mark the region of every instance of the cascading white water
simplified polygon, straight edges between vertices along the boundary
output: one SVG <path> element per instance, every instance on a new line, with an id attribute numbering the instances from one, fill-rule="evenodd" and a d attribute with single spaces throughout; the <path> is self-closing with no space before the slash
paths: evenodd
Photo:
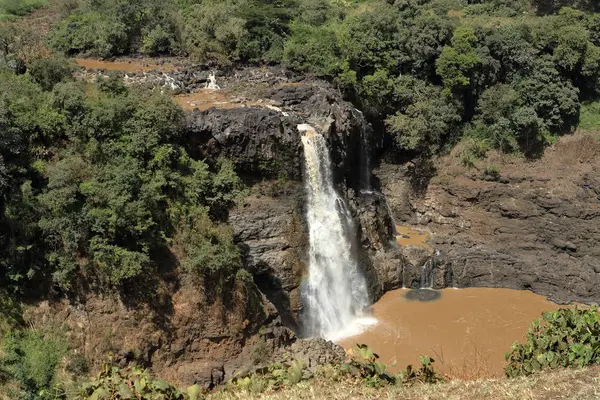
<path id="1" fill-rule="evenodd" d="M 214 72 L 211 72 L 209 75 L 206 85 L 206 89 L 220 90 L 220 86 L 217 84 L 216 77 L 216 76 Z"/>
<path id="2" fill-rule="evenodd" d="M 308 193 L 307 217 L 309 228 L 309 275 L 302 294 L 306 311 L 305 318 L 307 333 L 312 336 L 319 336 L 334 340 L 359 333 L 364 325 L 375 323 L 373 319 L 364 317 L 363 312 L 369 304 L 369 298 L 365 280 L 353 256 L 351 234 L 353 227 L 351 216 L 344 201 L 334 190 L 329 154 L 324 137 L 318 133 L 310 125 L 302 124 L 297 127 L 303 134 L 302 138 L 306 167 L 306 185 Z"/>

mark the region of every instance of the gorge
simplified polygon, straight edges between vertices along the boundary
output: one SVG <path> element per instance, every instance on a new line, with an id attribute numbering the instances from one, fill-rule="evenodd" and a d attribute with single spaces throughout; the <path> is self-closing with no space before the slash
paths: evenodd
<path id="1" fill-rule="evenodd" d="M 0 399 L 46 400 L 155 399 L 183 400 L 369 398 L 438 399 L 507 399 L 591 398 L 597 395 L 600 350 L 600 3 L 591 0 L 0 0 Z"/>
<path id="2" fill-rule="evenodd" d="M 593 302 L 600 298 L 597 238 L 600 214 L 598 203 L 599 183 L 593 171 L 600 167 L 600 146 L 584 135 L 562 138 L 539 162 L 527 163 L 511 159 L 499 159 L 500 177 L 488 177 L 482 169 L 465 170 L 452 155 L 436 160 L 438 171 L 423 194 L 412 186 L 412 165 L 386 150 L 385 142 L 359 111 L 328 83 L 278 68 L 246 68 L 216 73 L 220 91 L 205 89 L 211 74 L 205 70 L 188 67 L 165 72 L 128 73 L 127 85 L 169 85 L 173 82 L 189 91 L 175 97 L 186 108 L 184 134 L 192 156 L 216 164 L 221 156 L 231 159 L 248 190 L 242 203 L 231 210 L 228 217 L 244 268 L 252 277 L 251 283 L 234 282 L 221 297 L 214 298 L 204 284 L 181 277 L 177 260 L 164 263 L 160 277 L 163 287 L 161 301 L 131 306 L 111 298 L 89 297 L 74 307 L 66 301 L 44 303 L 30 312 L 41 321 L 63 320 L 69 327 L 74 347 L 100 364 L 109 350 L 118 365 L 136 364 L 151 367 L 155 373 L 174 382 L 197 383 L 209 389 L 225 382 L 235 374 L 279 358 L 299 358 L 310 366 L 345 357 L 341 348 L 323 340 L 299 340 L 298 336 L 323 336 L 334 339 L 362 313 L 385 293 L 399 288 L 496 287 L 532 290 L 559 302 Z M 566 168 L 560 161 L 565 157 L 580 157 L 586 162 L 577 168 Z M 80 78 L 88 81 L 107 74 L 105 70 L 78 71 Z M 372 175 L 364 167 L 369 158 Z M 367 176 L 373 187 L 365 191 Z M 319 273 L 328 274 L 327 280 L 320 281 Z M 395 235 L 407 236 L 397 242 Z M 362 319 L 363 326 L 374 321 Z"/>

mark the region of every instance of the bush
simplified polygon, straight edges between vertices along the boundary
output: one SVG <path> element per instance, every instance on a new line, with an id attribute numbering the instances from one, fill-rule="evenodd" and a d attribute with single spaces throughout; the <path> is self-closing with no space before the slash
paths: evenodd
<path id="1" fill-rule="evenodd" d="M 56 49 L 70 55 L 80 54 L 101 57 L 106 57 L 118 55 L 128 52 L 130 48 L 127 30 L 127 25 L 123 22 L 109 16 L 94 12 L 89 12 L 82 14 L 73 14 L 68 17 L 55 26 L 49 37 L 50 44 Z"/>
<path id="2" fill-rule="evenodd" d="M 261 368 L 251 374 L 239 375 L 230 380 L 229 385 L 235 387 L 256 392 L 262 392 L 266 390 L 277 390 L 290 385 L 294 385 L 304 380 L 312 379 L 313 375 L 306 367 L 302 361 L 297 360 L 292 362 L 281 362 L 273 363 L 266 367 Z"/>
<path id="3" fill-rule="evenodd" d="M 444 379 L 434 371 L 433 365 L 434 360 L 427 356 L 418 357 L 422 366 L 415 370 L 410 364 L 397 375 L 390 375 L 387 365 L 378 360 L 379 356 L 366 345 L 358 343 L 354 348 L 348 351 L 347 358 L 343 363 L 322 365 L 312 373 L 302 361 L 298 360 L 290 362 L 277 362 L 261 368 L 250 374 L 237 375 L 228 383 L 232 386 L 261 393 L 266 390 L 278 390 L 285 386 L 294 385 L 302 381 L 317 378 L 323 378 L 327 380 L 335 380 L 346 379 L 361 382 L 369 386 L 378 387 L 386 385 L 407 385 L 417 383 L 435 383 Z"/>
<path id="4" fill-rule="evenodd" d="M 508 377 L 527 375 L 547 369 L 552 369 L 560 367 L 583 367 L 588 365 L 600 363 L 600 317 L 597 309 L 580 309 L 577 308 L 543 312 L 542 318 L 533 322 L 526 337 L 525 343 L 515 342 L 505 357 L 508 363 L 504 370 Z"/>
<path id="5" fill-rule="evenodd" d="M 121 369 L 114 367 L 105 366 L 95 379 L 82 385 L 80 391 L 76 399 L 81 400 L 102 399 L 106 398 L 124 400 L 132 399 L 147 400 L 161 399 L 170 400 L 200 400 L 201 389 L 198 385 L 194 385 L 187 388 L 184 392 L 177 389 L 167 382 L 153 377 L 147 371 L 136 368 Z"/>
<path id="6" fill-rule="evenodd" d="M 151 55 L 166 54 L 175 50 L 178 46 L 177 39 L 174 33 L 168 31 L 159 24 L 148 31 L 148 33 L 144 35 L 141 48 L 140 47 L 141 52 Z"/>
<path id="7" fill-rule="evenodd" d="M 240 59 L 240 49 L 241 43 L 248 34 L 245 20 L 234 16 L 236 8 L 234 3 L 230 1 L 203 1 L 202 3 L 191 7 L 185 14 L 184 35 L 184 46 L 192 58 L 203 63 L 226 65 Z"/>
<path id="8" fill-rule="evenodd" d="M 3 350 L 4 354 L 0 363 L 8 372 L 10 376 L 18 385 L 24 399 L 46 399 L 54 398 L 52 394 L 58 384 L 55 377 L 57 368 L 62 358 L 67 352 L 67 344 L 64 338 L 57 332 L 37 330 L 29 330 L 25 331 L 13 331 L 6 337 Z"/>
<path id="9" fill-rule="evenodd" d="M 580 116 L 580 121 L 578 127 L 582 129 L 600 131 L 600 102 L 596 101 L 597 102 L 587 102 L 582 104 Z"/>
<path id="10" fill-rule="evenodd" d="M 283 62 L 290 67 L 300 71 L 305 71 L 314 73 L 320 76 L 335 76 L 340 69 L 340 57 L 335 32 L 330 27 L 320 27 L 316 28 L 308 25 L 300 24 L 294 24 L 292 27 L 292 33 L 290 38 L 286 41 L 283 54 Z"/>
<path id="11" fill-rule="evenodd" d="M 23 16 L 28 14 L 37 9 L 47 5 L 49 0 L 0 0 L 0 16 L 3 14 L 7 14 L 15 16 Z"/>
<path id="12" fill-rule="evenodd" d="M 58 83 L 72 78 L 73 69 L 67 60 L 54 58 L 46 59 L 35 59 L 29 67 L 28 70 L 33 79 L 41 86 L 43 90 L 50 91 Z"/>
<path id="13" fill-rule="evenodd" d="M 241 259 L 239 250 L 233 242 L 232 230 L 228 226 L 216 224 L 211 221 L 205 208 L 196 208 L 189 211 L 181 222 L 179 226 L 175 244 L 182 256 L 181 263 L 187 271 L 196 275 L 212 277 L 221 283 L 234 277 L 236 272 L 241 266 Z"/>

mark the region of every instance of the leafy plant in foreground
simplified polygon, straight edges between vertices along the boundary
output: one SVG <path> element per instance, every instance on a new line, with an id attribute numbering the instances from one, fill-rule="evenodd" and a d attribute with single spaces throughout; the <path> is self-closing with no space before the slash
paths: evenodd
<path id="1" fill-rule="evenodd" d="M 508 364 L 505 368 L 505 372 L 508 377 L 514 377 L 531 374 L 546 369 L 551 369 L 561 367 L 582 367 L 600 362 L 600 317 L 597 309 L 581 309 L 575 308 L 544 312 L 541 318 L 533 322 L 526 337 L 525 343 L 515 342 L 512 346 L 511 351 L 506 354 Z"/>
<path id="2" fill-rule="evenodd" d="M 155 379 L 144 370 L 137 368 L 120 369 L 116 367 L 105 366 L 102 372 L 100 372 L 96 379 L 83 385 L 79 394 L 76 398 L 81 400 L 116 399 L 163 400 L 199 400 L 201 391 L 199 385 L 194 385 L 187 388 L 185 393 L 177 389 L 165 381 L 159 379 Z"/>
<path id="3" fill-rule="evenodd" d="M 379 356 L 365 344 L 358 344 L 349 352 L 349 357 L 347 361 L 342 364 L 340 368 L 342 373 L 349 374 L 364 379 L 366 384 L 370 386 L 380 386 L 383 384 L 411 384 L 416 382 L 429 383 L 435 383 L 444 379 L 435 371 L 433 365 L 435 360 L 428 356 L 420 356 L 419 360 L 422 366 L 418 369 L 413 369 L 412 365 L 409 365 L 396 376 L 388 374 L 388 368 L 386 364 L 378 360 Z"/>
<path id="4" fill-rule="evenodd" d="M 229 382 L 231 386 L 238 388 L 257 392 L 261 392 L 268 389 L 273 390 L 281 389 L 282 387 L 296 384 L 303 380 L 307 380 L 313 377 L 312 373 L 307 369 L 304 363 L 300 360 L 296 360 L 291 362 L 279 362 L 273 363 L 268 366 L 258 369 L 254 373 L 241 375 L 235 377 Z"/>
<path id="5" fill-rule="evenodd" d="M 395 383 L 395 378 L 387 373 L 387 365 L 378 360 L 380 356 L 375 353 L 366 344 L 357 344 L 352 350 L 348 352 L 348 360 L 341 364 L 340 368 L 343 373 L 352 375 L 364 379 L 367 385 L 372 386 L 380 386 L 383 384 L 391 384 Z"/>

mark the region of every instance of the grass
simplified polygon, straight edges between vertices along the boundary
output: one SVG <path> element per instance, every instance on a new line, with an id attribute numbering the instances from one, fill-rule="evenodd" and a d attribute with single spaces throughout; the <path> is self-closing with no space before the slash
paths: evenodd
<path id="1" fill-rule="evenodd" d="M 596 101 L 594 102 L 587 102 L 582 104 L 580 114 L 580 119 L 579 128 L 581 129 L 593 131 L 600 131 L 600 101 Z"/>
<path id="2" fill-rule="evenodd" d="M 0 21 L 14 19 L 15 17 L 24 16 L 32 12 L 37 9 L 49 4 L 49 0 L 0 0 Z"/>
<path id="3" fill-rule="evenodd" d="M 504 379 L 454 380 L 445 383 L 429 385 L 420 383 L 410 387 L 395 387 L 371 388 L 359 383 L 335 382 L 324 380 L 315 380 L 300 383 L 277 392 L 265 393 L 254 393 L 240 390 L 216 392 L 208 397 L 209 400 L 243 400 L 247 399 L 276 400 L 326 399 L 331 400 L 368 399 L 401 399 L 414 400 L 418 399 L 441 400 L 466 399 L 470 400 L 487 399 L 535 400 L 556 399 L 600 399 L 600 366 L 582 369 L 568 369 L 538 374 L 528 378 Z"/>

